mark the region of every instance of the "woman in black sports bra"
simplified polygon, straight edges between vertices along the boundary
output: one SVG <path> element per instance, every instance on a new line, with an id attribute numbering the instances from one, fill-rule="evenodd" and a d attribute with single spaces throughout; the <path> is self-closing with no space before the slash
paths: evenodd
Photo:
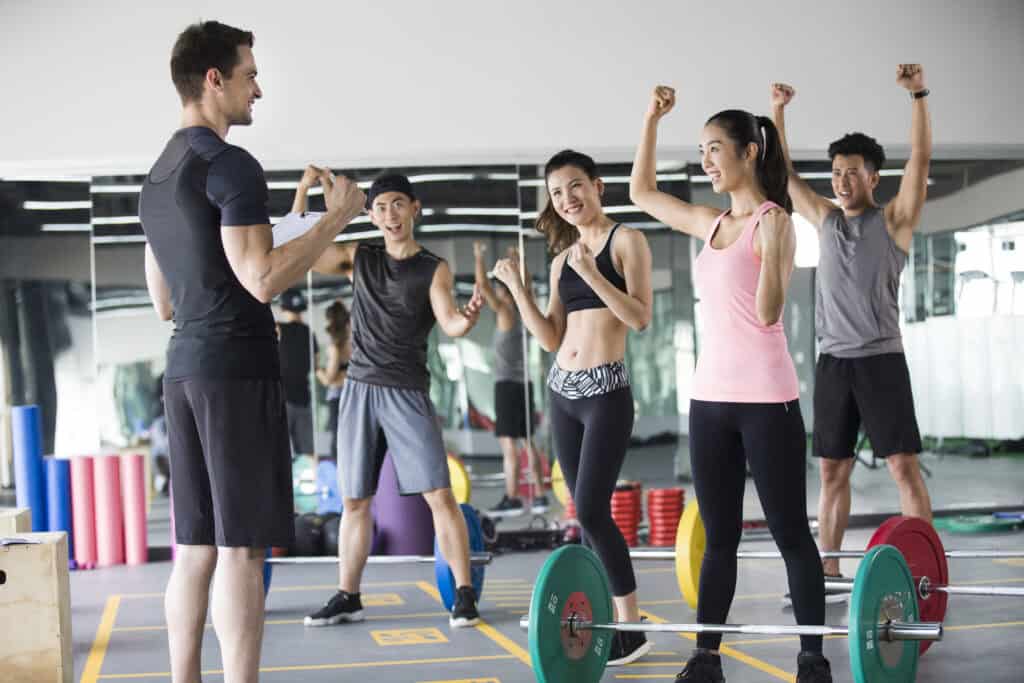
<path id="1" fill-rule="evenodd" d="M 610 501 L 627 449 L 634 418 L 633 400 L 623 359 L 628 330 L 643 331 L 650 322 L 652 310 L 651 253 L 642 232 L 617 224 L 602 211 L 601 198 L 604 188 L 593 158 L 567 149 L 555 155 L 546 165 L 545 176 L 549 200 L 536 222 L 536 228 L 547 237 L 549 248 L 555 255 L 551 266 L 550 295 L 546 314 L 540 311 L 521 279 L 515 259 L 500 259 L 493 273 L 510 289 L 525 325 L 545 350 L 558 353 L 548 376 L 551 420 L 557 455 L 574 500 L 586 543 L 596 551 L 606 568 L 611 583 L 617 618 L 622 621 L 639 621 L 635 577 L 625 539 L 612 519 Z M 626 664 L 645 654 L 651 647 L 642 634 L 618 633 L 613 641 L 609 665 Z"/>

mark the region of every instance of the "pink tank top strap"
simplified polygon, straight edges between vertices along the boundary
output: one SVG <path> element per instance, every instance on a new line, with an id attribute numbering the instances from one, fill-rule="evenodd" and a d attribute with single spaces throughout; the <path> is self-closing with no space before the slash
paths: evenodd
<path id="1" fill-rule="evenodd" d="M 752 253 L 756 254 L 754 242 L 755 229 L 766 212 L 774 208 L 782 208 L 775 203 L 769 200 L 765 200 L 758 208 L 751 217 L 747 225 L 744 230 L 747 234 L 743 235 Z"/>
<path id="2" fill-rule="evenodd" d="M 721 222 L 726 215 L 730 213 L 731 209 L 726 209 L 717 216 L 710 227 L 705 239 L 706 243 L 710 243 Z"/>

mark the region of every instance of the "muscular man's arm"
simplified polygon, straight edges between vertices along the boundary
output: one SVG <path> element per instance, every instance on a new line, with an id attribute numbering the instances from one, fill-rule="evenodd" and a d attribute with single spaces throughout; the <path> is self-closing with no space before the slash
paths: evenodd
<path id="1" fill-rule="evenodd" d="M 897 195 L 886 207 L 886 220 L 894 240 L 905 251 L 909 251 L 913 232 L 918 224 L 927 194 L 927 185 L 932 147 L 930 116 L 926 96 L 912 100 L 911 151 Z M 923 71 L 919 65 L 900 65 L 897 81 L 910 92 L 919 92 L 925 89 Z"/>
<path id="2" fill-rule="evenodd" d="M 429 292 L 431 305 L 436 319 L 442 330 L 450 337 L 456 338 L 466 335 L 477 322 L 483 302 L 479 288 L 475 288 L 474 294 L 466 306 L 460 309 L 456 304 L 453 293 L 454 277 L 447 263 L 442 261 L 435 271 Z"/>

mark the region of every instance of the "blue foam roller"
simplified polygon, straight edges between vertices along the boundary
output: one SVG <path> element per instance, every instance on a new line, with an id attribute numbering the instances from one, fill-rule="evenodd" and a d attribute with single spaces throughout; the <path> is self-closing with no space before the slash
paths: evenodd
<path id="1" fill-rule="evenodd" d="M 318 504 L 316 512 L 322 515 L 333 513 L 341 514 L 343 505 L 340 496 L 337 465 L 332 461 L 325 460 L 318 463 L 317 470 L 317 482 Z"/>
<path id="2" fill-rule="evenodd" d="M 439 544 L 435 538 L 435 576 L 439 593 L 446 610 L 450 611 L 454 604 L 456 592 L 455 578 L 449 566 L 441 552 Z M 470 553 L 481 553 L 485 551 L 485 546 L 482 528 L 479 517 L 476 511 L 470 504 L 460 504 L 467 526 Z M 485 565 L 471 566 L 471 581 L 477 597 L 478 602 L 482 594 L 485 572 Z"/>
<path id="3" fill-rule="evenodd" d="M 73 549 L 70 474 L 70 461 L 54 458 L 45 458 L 46 500 L 48 519 L 48 532 L 63 531 L 67 533 L 68 540 L 69 556 L 74 558 Z"/>
<path id="4" fill-rule="evenodd" d="M 48 519 L 46 507 L 46 491 L 42 455 L 42 433 L 40 412 L 37 405 L 12 407 L 12 429 L 15 471 L 16 506 L 30 508 L 33 532 L 46 532 L 48 527 Z"/>

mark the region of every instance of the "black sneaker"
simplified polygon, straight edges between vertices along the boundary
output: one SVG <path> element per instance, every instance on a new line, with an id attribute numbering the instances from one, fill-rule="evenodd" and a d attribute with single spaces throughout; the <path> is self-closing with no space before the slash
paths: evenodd
<path id="1" fill-rule="evenodd" d="M 633 662 L 645 655 L 651 650 L 651 643 L 646 638 L 645 633 L 620 631 L 614 633 L 610 650 L 609 659 L 606 666 L 622 666 Z"/>
<path id="2" fill-rule="evenodd" d="M 828 661 L 822 654 L 818 653 L 801 652 L 798 656 L 798 671 L 796 679 L 796 683 L 832 683 L 833 680 L 831 674 L 830 665 Z"/>
<path id="3" fill-rule="evenodd" d="M 851 592 L 850 588 L 832 588 L 826 587 L 825 592 L 825 604 L 838 604 L 848 602 Z M 786 593 L 783 598 L 783 608 L 792 608 L 792 599 L 790 593 Z M 836 579 L 844 579 L 843 575 L 833 576 L 826 575 L 825 580 Z"/>
<path id="4" fill-rule="evenodd" d="M 338 591 L 320 610 L 304 618 L 304 625 L 316 627 L 335 625 L 342 622 L 358 622 L 363 620 L 363 608 L 359 593 L 349 593 L 345 591 Z"/>
<path id="5" fill-rule="evenodd" d="M 488 510 L 487 514 L 492 517 L 499 518 L 519 516 L 525 514 L 525 509 L 522 500 L 517 497 L 511 497 L 504 495 L 499 503 L 494 507 Z"/>
<path id="6" fill-rule="evenodd" d="M 542 514 L 547 512 L 550 508 L 550 504 L 546 495 L 541 495 L 534 498 L 531 505 L 531 512 L 534 514 Z"/>
<path id="7" fill-rule="evenodd" d="M 450 617 L 450 627 L 457 628 L 475 626 L 480 623 L 480 619 L 476 604 L 476 595 L 472 586 L 463 586 L 457 588 L 455 599 Z"/>
<path id="8" fill-rule="evenodd" d="M 721 664 L 721 658 L 707 650 L 698 648 L 686 663 L 683 669 L 675 678 L 675 683 L 725 683 L 725 679 Z"/>

